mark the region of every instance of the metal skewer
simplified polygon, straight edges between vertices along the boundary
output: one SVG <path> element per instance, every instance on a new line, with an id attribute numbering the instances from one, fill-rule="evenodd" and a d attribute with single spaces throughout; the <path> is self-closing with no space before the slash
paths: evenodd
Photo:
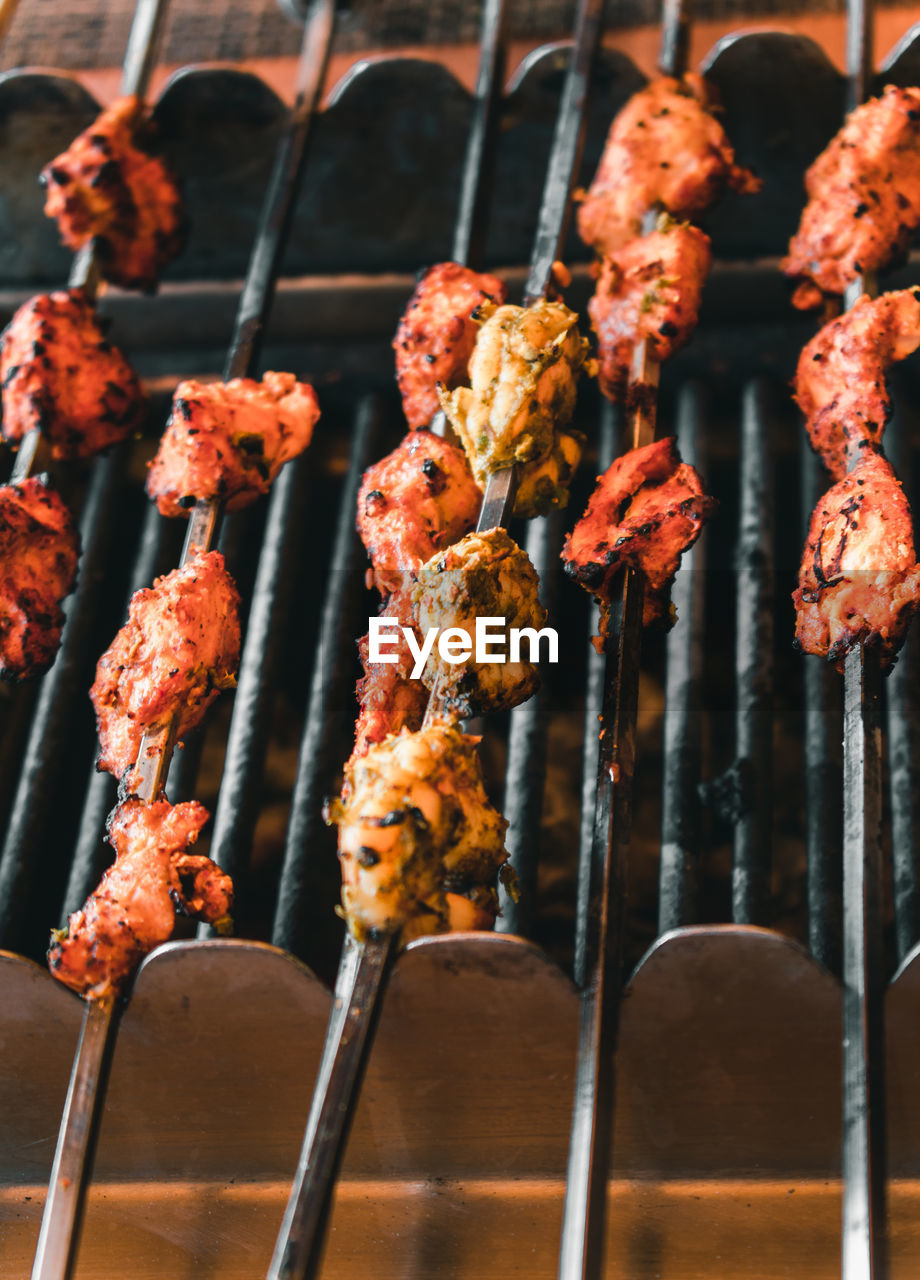
<path id="1" fill-rule="evenodd" d="M 618 1018 L 622 960 L 622 922 L 631 821 L 644 589 L 642 572 L 627 566 L 604 640 L 605 668 L 593 833 L 585 868 L 586 887 L 579 897 L 584 916 L 577 922 L 579 967 L 583 981 L 575 1086 L 558 1270 L 559 1280 L 586 1280 L 603 1275 L 608 1174 L 614 1105 L 615 1077 L 613 1063 Z M 626 402 L 626 434 L 634 450 L 655 440 L 659 367 L 644 339 L 634 349 Z M 665 0 L 659 66 L 664 75 L 683 75 L 689 36 L 689 17 L 682 0 Z M 659 210 L 652 209 L 643 218 L 642 235 L 653 233 Z"/>
<path id="2" fill-rule="evenodd" d="M 332 1015 L 297 1170 L 268 1273 L 268 1280 L 312 1280 L 319 1271 L 335 1175 L 341 1160 L 361 1073 L 372 1041 L 372 1033 L 396 940 L 393 935 L 372 936 L 359 944 L 346 935 Z M 579 0 L 573 51 L 559 110 L 524 301 L 528 306 L 545 296 L 552 282 L 552 269 L 564 242 L 571 193 L 584 139 L 585 110 L 590 74 L 600 34 L 604 0 Z M 517 469 L 512 467 L 491 474 L 487 485 L 476 530 L 482 531 L 504 525 L 513 509 Z M 429 697 L 426 723 L 438 698 L 436 685 Z"/>
<path id="3" fill-rule="evenodd" d="M 887 1273 L 886 1140 L 884 1002 L 886 988 L 881 899 L 881 790 L 882 786 L 881 675 L 877 654 L 860 646 L 846 654 L 844 674 L 843 959 L 843 1111 L 842 1166 L 843 1179 L 842 1280 L 882 1280 Z M 873 76 L 873 0 L 848 0 L 847 60 L 848 72 L 848 107 L 853 110 L 869 97 Z M 874 273 L 859 275 L 843 296 L 848 310 L 863 293 L 878 294 Z"/>
<path id="4" fill-rule="evenodd" d="M 262 332 L 273 298 L 275 280 L 313 118 L 327 69 L 335 18 L 335 0 L 314 0 L 306 16 L 298 73 L 298 92 L 289 122 L 280 142 L 240 303 L 226 370 L 227 379 L 251 373 L 257 361 Z M 31 1280 L 69 1280 L 76 1258 L 83 1203 L 92 1167 L 92 1156 L 105 1090 L 106 1076 L 117 1029 L 119 1001 L 115 999 L 88 1001 L 60 1130 Z M 139 750 L 134 795 L 145 803 L 154 802 L 161 793 L 176 737 L 178 719 L 174 717 L 156 733 L 144 734 Z M 210 548 L 220 515 L 219 504 L 200 502 L 192 511 L 181 559 L 183 566 L 193 554 Z M 135 84 L 150 71 L 151 57 L 133 33 L 125 63 L 130 62 Z M 141 0 L 145 29 L 151 36 L 157 29 L 165 0 Z"/>

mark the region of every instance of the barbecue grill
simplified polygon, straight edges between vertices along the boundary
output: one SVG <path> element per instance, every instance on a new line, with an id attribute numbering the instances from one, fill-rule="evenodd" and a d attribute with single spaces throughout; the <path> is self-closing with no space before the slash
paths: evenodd
<path id="1" fill-rule="evenodd" d="M 703 472 L 722 509 L 680 571 L 674 595 L 681 621 L 666 638 L 645 636 L 624 949 L 629 980 L 619 1016 L 615 1089 L 598 1121 L 611 1132 L 607 1272 L 636 1277 L 830 1275 L 840 1268 L 843 1167 L 854 1186 L 855 1085 L 842 1123 L 842 954 L 869 940 L 871 1091 L 873 1230 L 882 1237 L 886 1174 L 890 1275 L 913 1277 L 920 1167 L 917 835 L 917 653 L 914 639 L 864 716 L 884 770 L 866 772 L 867 809 L 882 812 L 881 833 L 868 829 L 868 919 L 842 904 L 842 682 L 819 662 L 792 654 L 791 590 L 806 521 L 822 484 L 785 386 L 814 321 L 793 314 L 777 264 L 802 204 L 802 173 L 842 120 L 846 82 L 812 41 L 774 31 L 725 38 L 706 59 L 738 157 L 765 180 L 760 196 L 726 197 L 704 219 L 716 256 L 697 335 L 661 372 L 659 422 Z M 374 609 L 352 520 L 360 473 L 401 437 L 389 341 L 418 267 L 449 257 L 473 98 L 438 65 L 396 58 L 358 66 L 334 89 L 314 126 L 261 361 L 314 379 L 324 411 L 308 454 L 284 470 L 269 500 L 224 522 L 220 540 L 248 608 L 240 683 L 172 761 L 168 796 L 201 799 L 214 813 L 209 850 L 238 880 L 237 939 L 184 939 L 161 948 L 142 965 L 114 1047 L 76 1275 L 264 1276 L 290 1188 L 324 1040 L 341 935 L 335 841 L 319 814 L 350 748 L 357 638 Z M 556 1275 L 577 1059 L 580 984 L 588 977 L 590 880 L 604 668 L 587 641 L 597 622 L 579 590 L 552 568 L 543 579 L 562 655 L 539 702 L 485 724 L 484 759 L 525 893 L 506 907 L 499 934 L 419 940 L 400 956 L 388 984 L 336 1191 L 323 1276 Z M 116 784 L 93 770 L 92 669 L 123 618 L 128 594 L 176 564 L 183 532 L 147 505 L 140 485 L 176 379 L 220 370 L 285 108 L 260 79 L 236 70 L 191 67 L 172 79 L 155 106 L 164 149 L 187 190 L 190 242 L 156 298 L 107 294 L 101 305 L 153 394 L 146 437 L 58 480 L 81 515 L 83 556 L 59 659 L 40 683 L 0 688 L 0 963 L 3 1274 L 28 1276 L 83 1009 L 40 965 L 48 931 L 82 901 L 108 861 L 101 834 Z M 1 306 L 4 321 L 31 292 L 64 281 L 70 264 L 43 215 L 35 175 L 97 112 L 85 90 L 64 75 L 16 72 L 0 78 Z M 565 43 L 540 48 L 516 71 L 504 95 L 483 256 L 521 293 L 570 49 Z M 626 445 L 626 423 L 585 386 L 577 412 L 590 446 L 567 513 L 532 527 L 550 563 L 606 460 Z M 644 79 L 628 59 L 606 46 L 592 72 L 582 182 L 593 174 L 611 116 Z M 899 370 L 899 409 L 885 446 L 910 492 L 916 372 Z M 877 84 L 920 82 L 920 41 L 909 33 L 884 62 Z M 589 288 L 585 250 L 570 236 L 571 305 L 583 311 Z M 870 1235 L 851 1204 L 845 1229 Z M 913 262 L 883 285 L 914 282 Z"/>

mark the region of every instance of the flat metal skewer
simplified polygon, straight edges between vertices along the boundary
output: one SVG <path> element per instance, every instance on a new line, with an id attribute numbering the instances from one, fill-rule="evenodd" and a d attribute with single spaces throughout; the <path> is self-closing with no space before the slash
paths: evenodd
<path id="1" fill-rule="evenodd" d="M 886 987 L 881 899 L 881 791 L 882 787 L 881 678 L 878 655 L 859 646 L 846 656 L 844 674 L 843 936 L 842 941 L 843 999 L 843 1057 L 842 1144 L 843 1206 L 841 1274 L 844 1280 L 883 1280 L 887 1271 L 886 1140 L 884 1001 Z M 855 110 L 870 94 L 874 70 L 873 41 L 874 0 L 847 0 L 848 107 Z M 862 293 L 877 295 L 875 275 L 864 274 L 845 291 L 844 306 L 849 309 Z"/>
<path id="2" fill-rule="evenodd" d="M 313 1280 L 319 1273 L 334 1179 L 341 1161 L 363 1065 L 372 1042 L 372 1027 L 377 1016 L 390 961 L 396 950 L 396 936 L 379 936 L 357 943 L 346 937 L 336 994 L 336 1006 L 328 1029 L 305 1136 L 292 1189 L 267 1276 L 269 1280 Z M 527 306 L 546 296 L 552 282 L 552 269 L 564 242 L 571 193 L 584 139 L 586 101 L 591 69 L 600 35 L 603 0 L 580 0 L 575 29 L 574 47 L 560 105 L 525 296 Z M 483 531 L 504 525 L 513 510 L 517 469 L 511 466 L 489 476 L 476 530 Z M 424 724 L 430 723 L 438 703 L 437 684 L 429 696 Z"/>
<path id="3" fill-rule="evenodd" d="M 578 959 L 584 983 L 581 1002 L 575 1086 L 558 1269 L 559 1280 L 586 1280 L 603 1275 L 606 1230 L 607 1186 L 615 1096 L 614 1060 L 622 968 L 622 924 L 631 822 L 644 590 L 643 574 L 630 566 L 623 574 L 621 590 L 603 639 L 605 668 L 594 824 L 587 870 L 587 890 L 582 899 L 583 917 L 577 923 Z M 655 440 L 659 367 L 645 340 L 634 349 L 626 401 L 626 433 L 634 450 Z M 660 70 L 675 77 L 684 74 L 689 35 L 688 16 L 681 0 L 665 0 L 660 59 Z M 653 233 L 659 212 L 653 208 L 643 218 L 642 235 Z"/>
<path id="4" fill-rule="evenodd" d="M 313 118 L 327 68 L 335 17 L 335 0 L 314 0 L 305 19 L 296 102 L 279 147 L 238 311 L 235 332 L 228 357 L 226 378 L 246 375 L 255 367 L 265 321 L 273 299 L 275 280 Z M 84 1198 L 92 1167 L 92 1155 L 105 1092 L 107 1069 L 117 1030 L 118 999 L 88 1002 L 61 1126 L 31 1280 L 68 1280 L 75 1264 Z M 133 794 L 147 804 L 156 800 L 162 791 L 178 728 L 177 716 L 155 731 L 144 735 L 139 749 Z M 191 513 L 181 563 L 212 546 L 220 512 L 219 503 L 199 502 Z M 129 49 L 134 84 L 149 73 L 152 63 L 132 34 Z M 140 0 L 144 27 L 151 37 L 159 25 L 165 0 Z"/>
<path id="5" fill-rule="evenodd" d="M 847 654 L 844 670 L 843 833 L 843 1120 L 842 1165 L 843 1179 L 842 1280 L 883 1280 L 887 1272 L 887 1225 L 884 1001 L 886 988 L 881 897 L 881 792 L 882 788 L 881 677 L 877 654 L 860 646 Z M 858 85 L 860 101 L 868 90 L 872 65 L 871 0 L 849 0 L 848 50 L 856 65 L 851 64 L 851 85 Z M 843 300 L 848 310 L 863 293 L 877 294 L 876 280 L 867 273 L 850 285 Z M 857 106 L 854 89 L 850 104 Z"/>

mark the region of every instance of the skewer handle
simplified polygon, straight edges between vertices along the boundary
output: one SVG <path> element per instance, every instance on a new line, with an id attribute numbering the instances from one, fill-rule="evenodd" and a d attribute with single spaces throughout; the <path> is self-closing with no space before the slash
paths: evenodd
<path id="1" fill-rule="evenodd" d="M 234 332 L 225 369 L 225 380 L 252 375 L 257 360 L 264 327 L 273 296 L 275 281 L 286 237 L 312 122 L 326 75 L 335 22 L 335 0 L 312 0 L 305 23 L 298 67 L 297 92 L 289 123 L 277 153 L 254 247 L 238 307 Z"/>
<path id="2" fill-rule="evenodd" d="M 659 56 L 659 69 L 663 75 L 679 78 L 685 74 L 689 59 L 689 50 L 691 15 L 691 0 L 664 0 L 663 6 L 661 44 Z"/>
<path id="3" fill-rule="evenodd" d="M 606 679 L 598 763 L 597 792 L 584 938 L 584 968 L 587 984 L 582 994 L 573 1115 L 569 1149 L 558 1280 L 588 1280 L 603 1274 L 607 1181 L 614 1102 L 614 1060 L 622 960 L 622 920 L 627 852 L 630 836 L 644 585 L 639 571 L 628 569 L 624 575 L 616 625 L 611 626 L 606 642 Z"/>
<path id="4" fill-rule="evenodd" d="M 122 96 L 135 96 L 141 99 L 145 97 L 157 56 L 169 0 L 138 0 L 135 11 L 122 68 L 120 91 Z"/>
<path id="5" fill-rule="evenodd" d="M 364 1065 L 394 941 L 390 935 L 356 944 L 347 937 L 335 993 L 335 1006 L 327 1035 L 295 1178 L 266 1280 L 311 1280 L 319 1274 L 326 1219 L 330 1208 L 335 1176 L 342 1156 L 353 1109 L 352 1103 Z"/>
<path id="6" fill-rule="evenodd" d="M 599 42 L 605 0 L 581 0 L 578 8 L 571 59 L 564 86 L 541 204 L 530 269 L 524 292 L 524 305 L 531 305 L 547 295 L 552 282 L 553 264 L 561 255 L 567 232 L 571 190 L 579 167 L 586 129 L 588 93 L 591 71 Z"/>
<path id="7" fill-rule="evenodd" d="M 884 1007 L 883 929 L 881 907 L 881 682 L 877 656 L 860 647 L 847 654 L 844 681 L 844 945 L 843 1168 L 844 1182 L 842 1280 L 880 1280 L 885 1274 L 886 1188 L 885 1184 Z"/>
<path id="8" fill-rule="evenodd" d="M 31 1276 L 33 1280 L 69 1280 L 75 1263 L 83 1201 L 91 1170 L 99 1107 L 103 1095 L 117 1020 L 114 1002 L 90 1001 L 87 1005 L 81 1034 L 69 1084 Z"/>
<path id="9" fill-rule="evenodd" d="M 485 0 L 482 23 L 481 54 L 474 99 L 473 113 L 464 161 L 459 208 L 454 233 L 452 256 L 454 261 L 469 266 L 479 266 L 482 260 L 486 225 L 486 217 L 495 147 L 497 118 L 507 55 L 506 9 L 505 0 Z"/>

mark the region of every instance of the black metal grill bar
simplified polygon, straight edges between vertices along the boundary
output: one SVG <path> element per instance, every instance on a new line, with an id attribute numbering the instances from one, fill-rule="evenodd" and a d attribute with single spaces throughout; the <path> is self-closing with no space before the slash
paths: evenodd
<path id="1" fill-rule="evenodd" d="M 110 774 L 91 769 L 69 876 L 59 919 L 62 924 L 69 914 L 79 908 L 97 883 L 110 858 L 101 836 L 107 816 L 115 804 L 117 793 L 117 782 Z M 131 573 L 127 603 L 136 591 L 146 586 L 153 580 L 161 553 L 167 523 L 160 517 L 155 505 L 151 504 L 147 508 L 138 549 Z"/>
<path id="2" fill-rule="evenodd" d="M 340 770 L 344 744 L 341 709 L 349 700 L 349 664 L 344 658 L 353 649 L 363 590 L 364 549 L 355 528 L 355 509 L 362 476 L 375 453 L 382 428 L 382 414 L 376 398 L 364 400 L 356 417 L 348 472 L 339 503 L 328 582 L 317 643 L 308 705 L 298 756 L 298 769 L 293 791 L 272 936 L 273 944 L 302 956 L 306 951 L 305 919 L 316 873 L 314 851 L 322 826 L 321 805 Z"/>
<path id="3" fill-rule="evenodd" d="M 826 661 L 816 655 L 802 655 L 806 813 L 806 862 L 809 948 L 817 959 L 835 974 L 841 972 L 842 882 L 840 852 L 842 845 L 842 781 L 840 751 L 842 736 L 842 707 L 839 677 Z M 813 510 L 823 491 L 820 464 L 803 431 L 801 437 L 801 471 L 803 546 Z"/>
<path id="4" fill-rule="evenodd" d="M 9 949 L 27 949 L 21 921 L 27 916 L 27 901 L 41 878 L 38 873 L 47 855 L 47 842 L 54 818 L 54 805 L 48 803 L 48 797 L 55 795 L 68 764 L 68 749 L 77 701 L 86 697 L 87 673 L 91 668 L 92 627 L 105 591 L 107 566 L 118 514 L 118 500 L 126 462 L 126 447 L 120 447 L 95 466 L 80 524 L 82 551 L 77 588 L 64 605 L 66 618 L 61 647 L 54 665 L 42 681 L 23 757 L 20 777 L 0 859 L 0 939 Z"/>
<path id="5" fill-rule="evenodd" d="M 896 665 L 885 682 L 888 761 L 890 795 L 896 956 L 899 963 L 905 959 L 920 937 L 920 780 L 920 771 L 915 764 L 920 758 L 920 637 L 915 623 Z M 899 410 L 886 430 L 886 453 L 890 457 L 907 494 L 916 497 L 908 424 Z"/>
<path id="6" fill-rule="evenodd" d="M 503 809 L 508 825 L 505 844 L 509 860 L 518 877 L 520 893 L 517 902 L 509 894 L 502 894 L 501 915 L 497 924 L 499 931 L 527 935 L 531 933 L 537 890 L 537 875 L 543 807 L 550 691 L 545 680 L 534 695 L 511 711 Z M 554 616 L 559 584 L 558 548 L 561 542 L 561 519 L 557 511 L 544 519 L 531 520 L 527 533 L 526 552 L 540 579 L 540 598 L 550 617 Z"/>
<path id="7" fill-rule="evenodd" d="M 700 833 L 700 810 L 698 789 L 701 773 L 702 674 L 704 647 L 705 541 L 701 540 L 685 554 L 672 589 L 672 600 L 679 623 L 668 633 L 663 741 L 662 821 L 659 887 L 658 934 L 694 921 Z M 681 387 L 677 407 L 677 437 L 681 460 L 706 474 L 703 431 L 706 416 L 704 389 L 696 382 Z"/>
<path id="8" fill-rule="evenodd" d="M 772 463 L 769 446 L 768 383 L 759 378 L 746 386 L 743 393 L 740 440 L 740 475 L 741 505 L 736 562 L 736 778 L 739 814 L 735 823 L 732 877 L 732 913 L 735 923 L 764 924 L 768 908 L 770 884 L 772 805 L 773 619 L 773 496 Z"/>
<path id="9" fill-rule="evenodd" d="M 236 894 L 240 894 L 248 867 L 252 836 L 259 810 L 262 773 L 273 709 L 271 694 L 275 686 L 284 633 L 295 576 L 304 508 L 302 487 L 309 456 L 285 467 L 273 486 L 249 614 L 211 842 L 210 856 L 233 877 Z M 199 932 L 208 937 L 211 931 L 205 925 Z"/>

